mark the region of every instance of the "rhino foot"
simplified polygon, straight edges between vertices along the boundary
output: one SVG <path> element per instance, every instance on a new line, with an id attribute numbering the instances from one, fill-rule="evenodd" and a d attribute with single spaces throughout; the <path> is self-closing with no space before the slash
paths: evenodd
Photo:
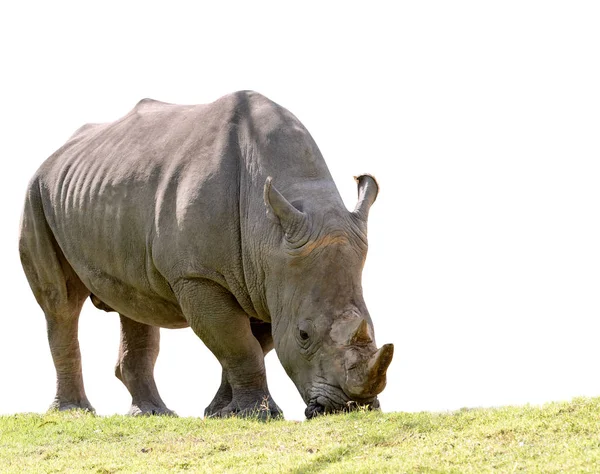
<path id="1" fill-rule="evenodd" d="M 204 413 L 204 417 L 219 417 L 219 413 L 225 409 L 230 403 L 232 399 L 215 399 L 205 408 Z"/>
<path id="2" fill-rule="evenodd" d="M 223 418 L 232 417 L 257 418 L 262 421 L 279 418 L 283 419 L 283 413 L 271 398 L 266 397 L 259 403 L 254 403 L 242 405 L 233 401 L 223 408 L 212 413 L 208 412 L 210 405 L 205 412 L 205 417 Z"/>
<path id="3" fill-rule="evenodd" d="M 227 407 L 231 402 L 233 397 L 232 392 L 231 386 L 227 379 L 226 373 L 227 372 L 223 371 L 221 384 L 215 396 L 211 402 L 206 408 L 204 412 L 204 417 L 210 417 L 214 416 L 221 411 Z"/>
<path id="4" fill-rule="evenodd" d="M 177 417 L 177 414 L 163 405 L 159 405 L 149 402 L 143 402 L 139 403 L 133 403 L 127 415 L 136 416 L 149 416 L 153 415 L 172 416 Z"/>
<path id="5" fill-rule="evenodd" d="M 49 411 L 59 411 L 78 410 L 82 410 L 87 411 L 91 413 L 95 413 L 95 410 L 87 399 L 83 400 L 75 401 L 69 401 L 61 400 L 57 398 L 52 403 L 49 408 Z"/>

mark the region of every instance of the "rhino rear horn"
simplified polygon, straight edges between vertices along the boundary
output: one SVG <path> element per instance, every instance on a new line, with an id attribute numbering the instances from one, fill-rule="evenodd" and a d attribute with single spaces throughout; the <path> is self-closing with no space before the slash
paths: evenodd
<path id="1" fill-rule="evenodd" d="M 299 230 L 305 224 L 307 219 L 305 214 L 293 206 L 275 187 L 272 183 L 273 178 L 270 175 L 266 180 L 264 187 L 264 201 L 267 208 L 267 215 L 271 218 L 277 219 L 281 225 L 287 237 L 291 236 Z"/>
<path id="2" fill-rule="evenodd" d="M 379 190 L 378 184 L 375 178 L 372 175 L 364 174 L 359 176 L 355 177 L 358 187 L 358 202 L 353 213 L 356 216 L 362 220 L 367 220 L 369 209 L 376 200 Z"/>
<path id="3" fill-rule="evenodd" d="M 359 324 L 353 332 L 349 339 L 348 343 L 349 345 L 360 344 L 368 344 L 373 342 L 373 338 L 371 336 L 369 328 L 367 321 L 363 318 L 361 318 Z"/>

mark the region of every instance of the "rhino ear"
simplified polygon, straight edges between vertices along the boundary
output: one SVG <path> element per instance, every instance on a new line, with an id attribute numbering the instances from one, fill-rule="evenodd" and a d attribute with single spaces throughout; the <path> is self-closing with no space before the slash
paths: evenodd
<path id="1" fill-rule="evenodd" d="M 267 214 L 269 218 L 276 220 L 280 223 L 287 237 L 293 236 L 305 223 L 307 219 L 305 214 L 293 206 L 275 187 L 272 183 L 272 177 L 269 176 L 266 180 L 264 187 L 264 201 L 267 208 Z"/>
<path id="2" fill-rule="evenodd" d="M 354 215 L 362 220 L 366 221 L 368 216 L 369 210 L 371 206 L 375 201 L 378 194 L 379 188 L 377 181 L 372 175 L 364 174 L 359 176 L 355 177 L 358 187 L 358 202 L 353 213 Z"/>

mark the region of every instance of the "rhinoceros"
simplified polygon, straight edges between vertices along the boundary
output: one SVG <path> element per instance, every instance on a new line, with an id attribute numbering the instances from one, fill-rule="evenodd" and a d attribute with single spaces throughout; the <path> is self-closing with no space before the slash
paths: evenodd
<path id="1" fill-rule="evenodd" d="M 78 335 L 78 315 L 88 296 L 96 307 L 120 314 L 121 340 L 115 372 L 132 396 L 131 414 L 172 414 L 159 395 L 153 373 L 159 350 L 159 328 L 192 328 L 222 365 L 222 381 L 204 416 L 226 417 L 231 415 L 269 417 L 282 416 L 267 387 L 264 356 L 274 347 L 279 360 L 306 403 L 305 417 L 350 409 L 356 406 L 379 408 L 377 396 L 386 385 L 386 371 L 394 354 L 392 343 L 376 348 L 373 325 L 362 295 L 361 276 L 367 252 L 367 215 L 379 191 L 375 178 L 366 174 L 357 177 L 358 201 L 352 213 L 345 207 L 320 151 L 306 128 L 287 110 L 254 91 L 240 91 L 203 105 L 175 105 L 144 98 L 124 117 L 112 123 L 85 125 L 39 167 L 29 184 L 21 221 L 19 246 L 22 265 L 31 288 L 46 317 L 48 338 L 57 377 L 56 395 L 50 409 L 93 409 L 84 390 Z"/>

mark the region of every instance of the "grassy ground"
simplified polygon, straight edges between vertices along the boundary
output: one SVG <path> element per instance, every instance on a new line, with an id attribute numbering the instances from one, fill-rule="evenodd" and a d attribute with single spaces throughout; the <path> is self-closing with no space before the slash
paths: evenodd
<path id="1" fill-rule="evenodd" d="M 513 407 L 467 410 L 450 413 L 359 413 L 323 417 L 307 422 L 272 421 L 265 423 L 241 419 L 213 420 L 156 417 L 136 418 L 119 416 L 99 417 L 80 412 L 0 416 L 0 472 L 94 472 L 98 473 L 157 472 L 231 472 L 257 473 L 364 472 L 423 473 L 454 472 L 458 473 L 481 472 L 600 472 L 600 398 L 574 400 L 570 403 L 554 403 L 541 407 Z"/>

